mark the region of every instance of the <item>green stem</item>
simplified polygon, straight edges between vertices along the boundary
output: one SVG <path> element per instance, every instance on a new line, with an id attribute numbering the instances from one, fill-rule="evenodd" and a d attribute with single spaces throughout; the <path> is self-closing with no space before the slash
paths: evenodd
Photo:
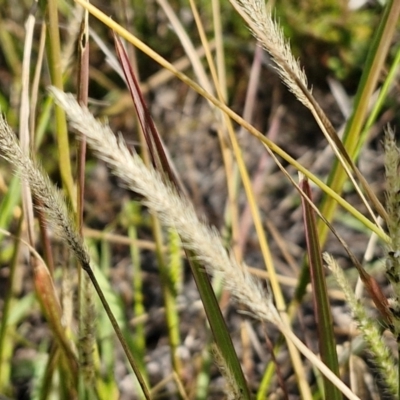
<path id="1" fill-rule="evenodd" d="M 49 68 L 52 84 L 59 89 L 63 91 L 63 84 L 61 62 L 61 48 L 60 44 L 57 0 L 42 0 L 41 5 L 46 18 L 48 36 L 47 47 L 47 52 Z M 70 151 L 66 118 L 63 109 L 56 105 L 55 108 L 56 135 L 57 139 L 59 167 L 63 188 L 70 203 L 75 209 L 75 204 L 74 187 L 70 159 Z"/>

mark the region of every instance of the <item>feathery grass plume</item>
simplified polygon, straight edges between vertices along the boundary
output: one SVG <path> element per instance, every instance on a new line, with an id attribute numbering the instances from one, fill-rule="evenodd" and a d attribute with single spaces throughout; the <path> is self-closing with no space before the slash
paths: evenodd
<path id="1" fill-rule="evenodd" d="M 376 365 L 379 369 L 388 387 L 393 394 L 397 394 L 398 382 L 398 371 L 396 367 L 396 363 L 390 351 L 382 339 L 379 327 L 367 314 L 365 307 L 357 299 L 342 270 L 333 257 L 329 253 L 324 253 L 323 257 L 328 267 L 332 272 L 337 282 L 341 288 L 345 296 L 349 306 L 366 343 L 368 344 L 368 348 L 374 358 Z"/>
<path id="2" fill-rule="evenodd" d="M 231 0 L 231 2 L 236 9 L 246 21 L 251 29 L 252 33 L 262 46 L 271 56 L 275 62 L 275 66 L 283 81 L 288 88 L 307 108 L 311 109 L 312 105 L 304 92 L 309 92 L 306 74 L 300 66 L 299 61 L 294 58 L 288 41 L 284 39 L 283 31 L 273 18 L 270 10 L 266 5 L 264 0 Z"/>
<path id="3" fill-rule="evenodd" d="M 51 91 L 59 104 L 65 110 L 72 127 L 83 134 L 94 151 L 111 166 L 114 173 L 123 180 L 130 189 L 142 195 L 144 204 L 155 213 L 166 226 L 175 228 L 181 237 L 183 243 L 186 248 L 193 251 L 200 262 L 205 265 L 209 273 L 221 277 L 225 286 L 232 294 L 236 300 L 246 305 L 255 317 L 264 320 L 276 321 L 280 319 L 270 296 L 263 291 L 259 283 L 252 278 L 245 268 L 241 268 L 232 255 L 228 254 L 224 248 L 218 232 L 199 220 L 192 205 L 178 194 L 174 188 L 164 183 L 159 173 L 152 168 L 147 168 L 137 154 L 131 154 L 121 138 L 117 139 L 109 127 L 97 121 L 87 109 L 81 108 L 72 95 L 63 93 L 53 87 Z"/>
<path id="4" fill-rule="evenodd" d="M 82 240 L 77 233 L 75 229 L 75 225 L 69 213 L 62 195 L 51 183 L 47 175 L 43 172 L 39 166 L 23 153 L 18 143 L 16 136 L 7 123 L 2 115 L 0 115 L 0 156 L 10 162 L 16 171 L 29 185 L 35 198 L 38 200 L 48 217 L 48 220 L 61 238 L 65 240 L 75 252 L 78 259 L 84 265 L 89 265 L 89 256 L 83 244 Z"/>
<path id="5" fill-rule="evenodd" d="M 394 297 L 391 306 L 393 313 L 393 328 L 396 336 L 400 338 L 400 180 L 399 176 L 400 158 L 400 151 L 396 144 L 395 135 L 392 129 L 389 126 L 384 137 L 385 163 L 384 161 L 387 186 L 386 193 L 386 208 L 388 216 L 387 223 L 388 230 L 391 241 L 386 261 L 386 274 L 393 287 Z"/>
<path id="6" fill-rule="evenodd" d="M 221 277 L 225 288 L 231 292 L 233 298 L 246 306 L 255 318 L 275 324 L 288 339 L 326 376 L 339 387 L 348 398 L 358 399 L 345 384 L 302 343 L 281 318 L 279 313 L 273 303 L 271 295 L 264 292 L 259 282 L 254 279 L 245 268 L 240 267 L 234 257 L 224 249 L 221 238 L 216 230 L 209 227 L 198 219 L 192 205 L 187 200 L 182 198 L 171 185 L 165 184 L 160 174 L 151 167 L 147 168 L 137 154 L 131 154 L 121 137 L 117 139 L 109 127 L 97 121 L 86 108 L 81 108 L 72 95 L 68 95 L 53 87 L 51 91 L 59 104 L 65 111 L 72 126 L 85 136 L 90 147 L 104 160 L 109 164 L 115 174 L 122 179 L 129 188 L 143 196 L 142 203 L 155 213 L 163 224 L 174 229 L 178 232 L 185 247 L 195 253 L 198 260 L 212 275 Z"/>

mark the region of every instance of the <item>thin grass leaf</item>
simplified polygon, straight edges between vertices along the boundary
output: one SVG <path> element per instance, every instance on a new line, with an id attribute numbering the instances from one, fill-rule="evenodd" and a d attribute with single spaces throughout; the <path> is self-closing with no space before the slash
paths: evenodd
<path id="1" fill-rule="evenodd" d="M 333 330 L 333 322 L 327 288 L 319 240 L 314 211 L 302 196 L 303 215 L 307 246 L 307 250 L 313 293 L 313 300 L 317 323 L 319 342 L 319 348 L 322 361 L 339 377 L 340 376 L 335 337 Z M 330 380 L 324 378 L 325 397 L 329 395 L 329 400 L 340 400 L 343 398 L 342 394 Z M 301 179 L 300 186 L 308 198 L 312 201 L 311 193 L 311 189 L 306 179 Z"/>
<path id="2" fill-rule="evenodd" d="M 271 382 L 275 376 L 276 370 L 276 366 L 274 362 L 269 362 L 266 368 L 259 386 L 257 393 L 256 399 L 258 400 L 262 400 L 266 399 L 268 394 L 268 390 L 271 384 Z M 280 342 L 279 344 L 275 346 L 274 351 L 279 351 L 279 348 L 282 346 L 283 342 L 283 337 Z"/>
<path id="3" fill-rule="evenodd" d="M 399 69 L 400 61 L 400 45 L 397 48 L 396 54 L 389 71 L 379 91 L 379 94 L 374 106 L 369 115 L 362 132 L 361 131 L 360 138 L 356 151 L 356 154 L 358 154 L 368 137 L 370 130 L 376 121 L 383 107 L 395 80 Z"/>
<path id="4" fill-rule="evenodd" d="M 135 367 L 134 371 L 137 379 L 136 382 L 138 391 L 143 390 L 143 386 L 147 388 L 148 386 L 147 372 L 144 368 L 144 362 L 142 357 L 142 352 L 139 350 L 134 337 L 131 333 L 125 315 L 126 313 L 124 304 L 122 300 L 117 294 L 111 284 L 105 272 L 108 270 L 109 260 L 107 256 L 109 244 L 105 242 L 103 247 L 101 263 L 103 268 L 101 269 L 93 262 L 93 272 L 96 276 L 96 280 L 101 288 L 106 302 L 116 320 L 111 322 L 112 326 L 115 330 L 114 322 L 120 327 L 122 337 L 124 338 L 123 346 L 127 346 L 125 352 L 129 352 L 130 357 L 134 357 Z M 112 330 L 107 328 L 103 327 L 98 334 L 101 339 L 105 357 L 103 361 L 107 367 L 107 376 L 113 377 L 115 360 L 113 354 L 114 347 L 111 338 Z M 104 315 L 102 312 L 99 319 L 105 323 Z M 147 398 L 151 398 L 149 391 L 143 393 Z M 109 385 L 110 389 L 117 390 L 111 382 Z M 97 386 L 102 387 L 101 380 L 97 380 Z M 108 320 L 110 320 L 108 312 L 106 312 Z"/>
<path id="5" fill-rule="evenodd" d="M 153 121 L 143 96 L 126 52 L 119 37 L 114 33 L 115 46 L 133 102 L 146 141 L 153 165 L 160 173 L 165 173 L 169 180 L 174 183 L 175 187 L 180 191 L 184 190 L 168 159 L 165 147 Z"/>

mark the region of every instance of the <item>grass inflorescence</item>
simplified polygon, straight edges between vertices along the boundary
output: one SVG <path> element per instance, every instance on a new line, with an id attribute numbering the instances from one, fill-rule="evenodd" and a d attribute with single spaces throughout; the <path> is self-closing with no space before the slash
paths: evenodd
<path id="1" fill-rule="evenodd" d="M 367 389 L 373 398 L 399 398 L 400 392 L 398 365 L 400 322 L 399 150 L 394 129 L 394 101 L 389 102 L 400 58 L 399 49 L 393 46 L 400 8 L 398 0 L 354 11 L 346 6 L 315 7 L 325 22 L 340 16 L 345 31 L 359 32 L 345 24 L 367 15 L 369 38 L 359 37 L 368 48 L 363 66 L 348 63 L 348 41 L 337 39 L 337 30 L 321 35 L 317 21 L 284 31 L 296 32 L 296 57 L 279 21 L 301 20 L 307 13 L 292 14 L 299 6 L 254 0 L 211 1 L 211 5 L 191 0 L 177 13 L 178 4 L 162 1 L 109 3 L 106 13 L 84 0 L 63 4 L 48 0 L 28 11 L 22 3 L 19 12 L 6 5 L 0 23 L 0 71 L 10 83 L 0 95 L 0 156 L 5 160 L 0 181 L 1 284 L 6 289 L 0 297 L 0 395 L 9 398 L 109 399 L 126 398 L 238 399 L 289 398 L 363 399 Z M 360 68 L 358 88 L 329 76 L 329 91 L 315 67 L 319 63 L 338 76 L 356 76 L 348 69 Z M 346 117 L 332 121 L 336 100 Z M 367 358 L 372 366 L 365 375 L 361 367 Z M 383 259 L 373 269 L 373 254 Z M 304 10 L 314 9 L 311 1 L 305 1 Z M 384 166 L 385 177 L 375 171 Z"/>

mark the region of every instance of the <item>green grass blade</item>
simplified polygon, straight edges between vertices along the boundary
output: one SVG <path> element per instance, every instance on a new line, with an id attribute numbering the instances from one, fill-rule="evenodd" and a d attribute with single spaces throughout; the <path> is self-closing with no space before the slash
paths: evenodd
<path id="1" fill-rule="evenodd" d="M 344 145 L 350 157 L 355 160 L 358 156 L 361 131 L 367 114 L 369 100 L 374 90 L 392 39 L 393 34 L 400 10 L 400 2 L 391 0 L 387 2 L 380 24 L 375 33 L 367 58 L 357 93 L 354 101 L 353 112 L 347 123 L 343 139 Z M 328 178 L 327 186 L 331 188 L 333 192 L 339 195 L 347 178 L 345 171 L 336 159 L 333 167 Z M 338 203 L 330 196 L 325 193 L 320 208 L 322 213 L 328 221 L 332 221 Z M 305 293 L 306 287 L 309 281 L 309 272 L 307 267 L 303 265 L 301 276 L 299 280 L 299 284 L 296 290 L 295 298 L 300 300 Z M 322 248 L 326 240 L 329 230 L 326 224 L 321 219 L 317 223 L 320 243 Z"/>
<path id="2" fill-rule="evenodd" d="M 368 118 L 364 128 L 362 132 L 358 146 L 356 152 L 357 155 L 368 136 L 369 131 L 375 122 L 378 116 L 384 105 L 384 102 L 386 99 L 398 72 L 400 61 L 400 45 L 397 48 L 395 57 L 388 73 L 380 91 L 378 98 Z"/>
<path id="3" fill-rule="evenodd" d="M 319 348 L 322 361 L 338 376 L 340 377 L 338 361 L 336 350 L 336 344 L 333 329 L 333 322 L 330 307 L 321 250 L 319 240 L 319 236 L 316 223 L 314 211 L 306 200 L 302 196 L 303 215 L 305 226 L 307 249 L 311 280 L 313 291 L 313 299 L 317 322 L 319 339 Z M 329 400 L 339 400 L 344 398 L 339 390 L 331 381 L 324 377 L 324 382 L 325 396 L 329 396 Z M 311 201 L 311 190 L 307 180 L 303 179 L 300 183 L 300 186 Z"/>
<path id="4" fill-rule="evenodd" d="M 389 0 L 386 5 L 378 28 L 375 33 L 365 64 L 357 93 L 354 101 L 353 112 L 347 124 L 343 138 L 344 145 L 350 157 L 355 160 L 358 155 L 357 151 L 361 132 L 365 121 L 368 110 L 368 104 L 372 94 L 375 89 L 394 34 L 400 11 L 400 2 L 396 0 Z M 343 169 L 337 160 L 336 160 L 328 179 L 328 184 L 336 193 L 340 194 L 347 177 Z M 325 196 L 322 203 L 321 212 L 330 222 L 333 218 L 336 208 L 336 202 L 329 197 Z M 327 226 L 320 220 L 318 226 L 321 244 L 324 244 L 327 236 L 328 230 Z"/>
<path id="5" fill-rule="evenodd" d="M 212 288 L 210 280 L 208 276 L 203 270 L 202 266 L 194 260 L 196 255 L 191 252 L 187 252 L 199 293 L 216 343 L 224 358 L 226 363 L 230 368 L 235 381 L 240 389 L 244 399 L 250 399 L 251 397 L 241 366 L 236 353 L 218 302 Z"/>

